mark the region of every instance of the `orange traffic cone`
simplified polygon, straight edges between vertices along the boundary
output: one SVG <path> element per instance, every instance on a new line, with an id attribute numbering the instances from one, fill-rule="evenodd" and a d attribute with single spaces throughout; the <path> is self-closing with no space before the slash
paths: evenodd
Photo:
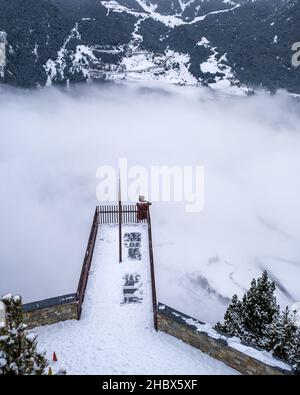
<path id="1" fill-rule="evenodd" d="M 55 352 L 53 352 L 53 361 L 56 362 L 57 362 L 57 357 Z"/>

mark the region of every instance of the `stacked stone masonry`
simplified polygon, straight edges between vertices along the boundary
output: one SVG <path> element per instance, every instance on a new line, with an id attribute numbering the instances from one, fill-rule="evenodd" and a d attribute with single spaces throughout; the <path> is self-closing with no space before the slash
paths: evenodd
<path id="1" fill-rule="evenodd" d="M 282 368 L 270 366 L 231 347 L 227 344 L 226 340 L 213 338 L 208 333 L 197 330 L 194 326 L 186 323 L 182 317 L 193 320 L 192 318 L 167 306 L 159 304 L 157 314 L 158 330 L 162 331 L 177 338 L 211 356 L 223 362 L 234 369 L 245 375 L 281 375 L 290 374 L 290 371 L 281 369 Z M 205 324 L 198 321 L 201 324 L 205 325 Z"/>
<path id="2" fill-rule="evenodd" d="M 61 304 L 59 305 L 48 307 L 42 309 L 38 309 L 31 311 L 27 311 L 23 313 L 24 321 L 28 326 L 30 328 L 57 323 L 58 322 L 73 319 L 78 319 L 77 306 L 77 302 L 73 302 L 71 303 Z"/>

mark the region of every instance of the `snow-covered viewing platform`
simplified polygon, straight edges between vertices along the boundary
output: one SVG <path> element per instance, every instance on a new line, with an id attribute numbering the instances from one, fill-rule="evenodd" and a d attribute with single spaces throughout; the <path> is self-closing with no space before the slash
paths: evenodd
<path id="1" fill-rule="evenodd" d="M 30 329 L 36 327 L 41 339 L 39 345 L 51 356 L 60 354 L 59 363 L 52 368 L 66 369 L 72 374 L 140 374 L 144 372 L 151 374 L 197 374 L 240 373 L 250 375 L 274 375 L 291 374 L 291 366 L 266 351 L 249 344 L 227 334 L 211 325 L 198 320 L 184 313 L 187 306 L 181 311 L 157 301 L 152 229 L 149 202 L 140 204 L 134 205 L 97 206 L 95 211 L 76 293 L 39 301 L 23 305 L 24 318 Z M 77 361 L 82 361 L 85 365 L 80 365 Z"/>
<path id="2" fill-rule="evenodd" d="M 151 295 L 151 282 L 149 258 L 147 224 L 123 225 L 123 262 L 119 265 L 118 256 L 118 225 L 101 224 L 99 228 L 84 302 L 80 321 L 72 320 L 38 328 L 39 347 L 43 348 L 47 351 L 47 355 L 51 360 L 51 355 L 55 350 L 58 360 L 54 365 L 55 370 L 64 367 L 69 374 L 140 374 L 144 372 L 148 374 L 236 374 L 234 370 L 196 349 L 162 332 L 156 332 L 153 326 L 153 319 Z"/>

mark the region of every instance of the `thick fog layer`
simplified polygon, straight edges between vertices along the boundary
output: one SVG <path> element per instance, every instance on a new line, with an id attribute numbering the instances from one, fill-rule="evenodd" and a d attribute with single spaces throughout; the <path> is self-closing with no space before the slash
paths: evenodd
<path id="1" fill-rule="evenodd" d="M 81 267 L 93 212 L 96 204 L 97 168 L 103 165 L 117 165 L 119 157 L 127 157 L 129 165 L 199 165 L 205 168 L 205 204 L 203 212 L 191 214 L 185 212 L 183 203 L 155 203 L 152 208 L 156 270 L 159 300 L 205 320 L 213 322 L 221 317 L 230 296 L 236 292 L 241 294 L 252 278 L 267 267 L 279 286 L 278 298 L 282 304 L 291 304 L 300 300 L 300 289 L 298 282 L 300 271 L 300 126 L 299 105 L 284 92 L 272 97 L 262 93 L 250 98 L 231 98 L 213 95 L 204 88 L 196 88 L 128 84 L 113 86 L 102 85 L 79 87 L 68 90 L 43 89 L 39 91 L 29 92 L 2 89 L 0 93 L 0 164 L 1 190 L 0 295 L 8 292 L 21 293 L 27 302 L 75 291 Z"/>

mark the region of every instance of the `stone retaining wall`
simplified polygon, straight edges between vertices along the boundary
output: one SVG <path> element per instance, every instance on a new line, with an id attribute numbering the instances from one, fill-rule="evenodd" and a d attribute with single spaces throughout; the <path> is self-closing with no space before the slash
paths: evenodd
<path id="1" fill-rule="evenodd" d="M 288 366 L 281 361 L 278 362 L 279 367 L 269 365 L 230 346 L 225 337 L 214 330 L 208 325 L 173 309 L 163 304 L 159 303 L 157 311 L 158 330 L 162 331 L 179 339 L 197 348 L 213 357 L 221 361 L 243 374 L 248 375 L 278 375 L 291 374 L 291 370 L 288 370 Z M 252 349 L 257 355 L 260 351 Z M 245 346 L 245 349 L 251 350 L 251 348 Z M 275 366 L 277 360 L 273 359 Z M 282 368 L 285 364 L 287 369 Z"/>
<path id="2" fill-rule="evenodd" d="M 24 321 L 28 326 L 30 328 L 56 323 L 62 321 L 73 319 L 78 319 L 78 305 L 75 294 L 72 294 L 63 296 L 49 299 L 38 302 L 23 305 L 23 315 Z"/>

